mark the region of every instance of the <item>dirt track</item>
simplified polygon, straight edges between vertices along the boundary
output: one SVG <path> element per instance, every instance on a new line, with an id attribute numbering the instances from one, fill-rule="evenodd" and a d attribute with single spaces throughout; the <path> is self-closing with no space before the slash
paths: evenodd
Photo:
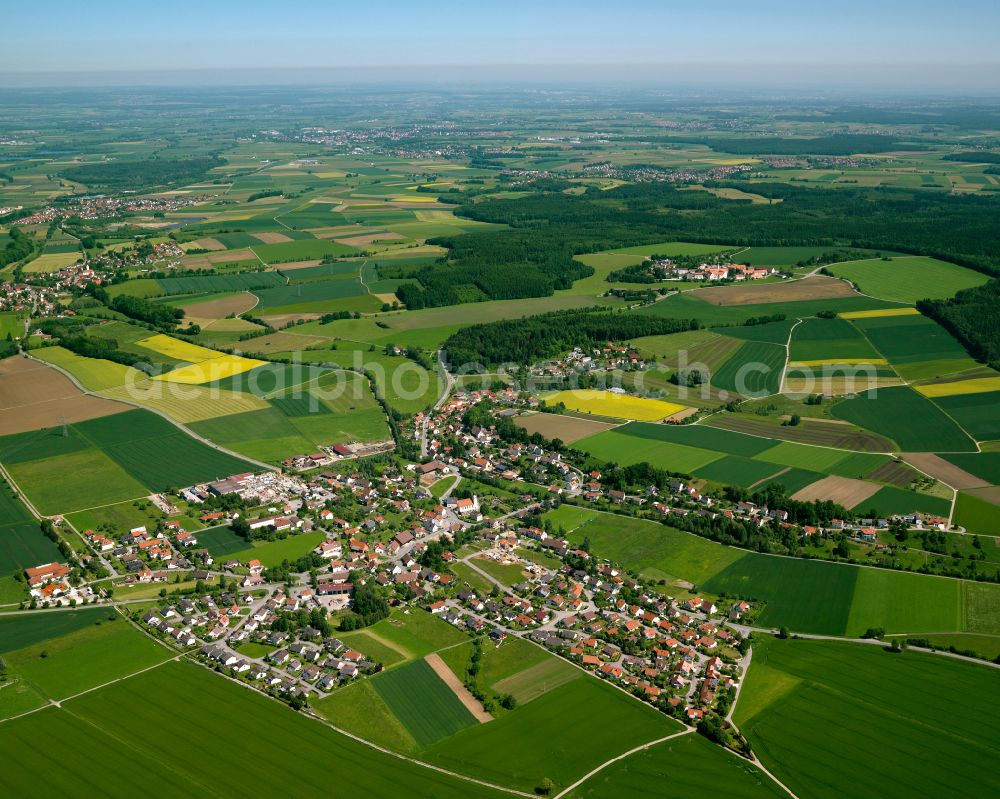
<path id="1" fill-rule="evenodd" d="M 436 653 L 425 656 L 425 660 L 437 674 L 455 694 L 462 703 L 481 724 L 490 721 L 494 718 L 483 709 L 482 705 L 477 701 Z"/>

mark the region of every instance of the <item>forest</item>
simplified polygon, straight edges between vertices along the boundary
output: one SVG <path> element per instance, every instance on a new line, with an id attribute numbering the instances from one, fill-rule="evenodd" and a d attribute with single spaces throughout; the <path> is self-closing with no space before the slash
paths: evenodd
<path id="1" fill-rule="evenodd" d="M 148 187 L 193 182 L 201 178 L 210 170 L 225 164 L 225 160 L 216 156 L 207 156 L 181 159 L 163 159 L 157 158 L 133 161 L 107 161 L 87 164 L 63 170 L 61 174 L 63 178 L 84 184 L 91 190 L 112 191 L 137 190 Z"/>
<path id="2" fill-rule="evenodd" d="M 958 339 L 974 358 L 989 364 L 993 369 L 1000 369 L 1000 280 L 993 280 L 983 285 L 958 292 L 954 298 L 942 300 L 923 300 L 917 303 L 918 310 L 939 323 Z"/>
<path id="3" fill-rule="evenodd" d="M 504 363 L 529 364 L 577 347 L 587 348 L 613 341 L 623 341 L 650 335 L 662 335 L 701 327 L 697 320 L 676 320 L 595 309 L 547 313 L 522 319 L 504 320 L 471 326 L 454 334 L 444 342 L 443 347 L 453 368 L 469 364 L 492 366 Z"/>

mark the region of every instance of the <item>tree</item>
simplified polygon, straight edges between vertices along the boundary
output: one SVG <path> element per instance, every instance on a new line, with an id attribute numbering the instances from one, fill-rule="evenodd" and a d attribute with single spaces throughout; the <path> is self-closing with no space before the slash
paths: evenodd
<path id="1" fill-rule="evenodd" d="M 555 785 L 553 781 L 546 776 L 535 789 L 535 793 L 541 796 L 547 796 L 552 794 L 555 789 Z"/>

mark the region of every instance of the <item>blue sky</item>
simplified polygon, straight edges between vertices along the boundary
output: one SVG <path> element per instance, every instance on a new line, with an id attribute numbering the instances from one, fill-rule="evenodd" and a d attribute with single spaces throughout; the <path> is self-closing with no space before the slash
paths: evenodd
<path id="1" fill-rule="evenodd" d="M 406 77 L 408 69 L 437 70 L 443 77 L 451 67 L 472 66 L 472 75 L 578 76 L 586 78 L 702 74 L 744 80 L 762 75 L 793 81 L 800 76 L 842 74 L 847 82 L 896 75 L 915 81 L 973 82 L 986 89 L 1000 77 L 1000 2 L 996 0 L 841 0 L 820 3 L 809 0 L 719 0 L 675 2 L 671 0 L 501 0 L 411 0 L 303 2 L 299 0 L 169 0 L 163 4 L 133 0 L 49 0 L 43 4 L 17 3 L 4 11 L 0 53 L 0 82 L 9 82 L 20 73 L 55 72 L 127 72 L 242 70 L 374 69 Z"/>

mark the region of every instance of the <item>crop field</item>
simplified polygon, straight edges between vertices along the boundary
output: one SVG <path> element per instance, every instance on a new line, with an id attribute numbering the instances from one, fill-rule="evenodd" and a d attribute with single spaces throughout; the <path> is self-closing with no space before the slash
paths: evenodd
<path id="1" fill-rule="evenodd" d="M 114 414 L 126 409 L 122 404 L 84 394 L 65 376 L 54 369 L 34 361 L 16 356 L 0 361 L 0 437 Z"/>
<path id="2" fill-rule="evenodd" d="M 757 341 L 785 345 L 797 320 L 787 320 L 735 327 L 721 328 L 717 331 L 723 335 L 745 341 Z"/>
<path id="3" fill-rule="evenodd" d="M 559 439 L 568 444 L 589 436 L 614 428 L 613 424 L 557 414 L 541 413 L 532 414 L 516 417 L 513 422 L 530 433 L 539 433 L 548 440 Z"/>
<path id="4" fill-rule="evenodd" d="M 773 476 L 781 469 L 775 464 L 734 455 L 727 455 L 694 470 L 695 476 L 722 484 L 739 486 L 744 488 Z"/>
<path id="5" fill-rule="evenodd" d="M 985 796 L 1000 792 L 1000 776 L 990 766 L 1000 751 L 995 735 L 991 735 L 1000 700 L 993 672 L 986 667 L 919 653 L 887 654 L 878 647 L 855 644 L 801 640 L 784 641 L 757 636 L 754 640 L 754 657 L 734 718 L 765 765 L 801 797 L 838 797 L 846 794 L 897 797 L 931 793 L 944 795 Z M 960 684 L 978 699 L 955 714 L 952 698 L 941 692 L 927 691 L 927 685 Z M 814 734 L 818 727 L 826 731 L 821 737 Z"/>
<path id="6" fill-rule="evenodd" d="M 1000 390 L 1000 376 L 990 376 L 921 385 L 916 390 L 925 396 L 933 399 L 948 398 L 958 395 L 964 395 L 988 393 L 997 394 Z"/>
<path id="7" fill-rule="evenodd" d="M 241 551 L 246 549 L 246 540 L 238 536 L 227 526 L 223 526 L 202 530 L 197 533 L 198 546 L 207 548 L 212 555 L 217 558 Z"/>
<path id="8" fill-rule="evenodd" d="M 98 392 L 146 378 L 139 371 L 115 362 L 84 357 L 58 346 L 33 350 L 32 356 L 70 372 L 87 390 Z"/>
<path id="9" fill-rule="evenodd" d="M 16 573 L 28 567 L 60 559 L 60 553 L 56 544 L 42 534 L 38 523 L 14 494 L 6 483 L 0 478 L 0 577 L 5 577 Z"/>
<path id="10" fill-rule="evenodd" d="M 145 379 L 134 384 L 101 391 L 101 396 L 111 399 L 140 404 L 150 409 L 164 414 L 174 421 L 184 424 L 265 409 L 269 407 L 266 401 L 248 393 L 239 393 L 197 385 L 185 384 L 182 390 L 177 390 L 177 384 L 167 381 L 157 381 Z"/>
<path id="11" fill-rule="evenodd" d="M 407 665 L 382 674 L 372 680 L 372 686 L 391 711 L 409 732 L 420 747 L 427 747 L 462 730 L 476 725 L 476 720 L 454 693 L 424 660 L 418 660 Z"/>
<path id="12" fill-rule="evenodd" d="M 238 274 L 216 275 L 204 275 L 161 278 L 155 281 L 155 286 L 148 287 L 154 290 L 159 289 L 159 294 L 174 295 L 188 295 L 192 294 L 255 290 L 284 285 L 286 281 L 284 277 L 276 272 L 243 272 Z M 132 282 L 122 285 L 131 286 Z"/>
<path id="13" fill-rule="evenodd" d="M 862 504 L 879 491 L 881 487 L 876 483 L 869 482 L 862 480 L 830 475 L 802 488 L 794 494 L 792 498 L 798 501 L 808 502 L 829 500 L 850 509 Z"/>
<path id="14" fill-rule="evenodd" d="M 715 388 L 734 392 L 748 396 L 764 396 L 777 393 L 780 389 L 782 375 L 785 367 L 786 353 L 784 347 L 764 342 L 748 342 L 740 347 L 711 377 L 711 383 Z"/>
<path id="15" fill-rule="evenodd" d="M 472 776 L 529 791 L 547 777 L 559 787 L 565 787 L 607 759 L 642 744 L 680 730 L 679 723 L 597 679 L 581 675 L 508 714 L 444 740 L 422 754 L 427 761 Z M 600 725 L 592 724 L 594 717 L 603 720 Z"/>
<path id="16" fill-rule="evenodd" d="M 814 362 L 818 360 L 822 363 L 857 362 L 873 363 L 884 362 L 880 355 L 852 324 L 842 319 L 822 319 L 816 318 L 807 320 L 796 326 L 791 341 L 790 359 L 794 362 Z"/>
<path id="17" fill-rule="evenodd" d="M 901 451 L 910 452 L 952 452 L 975 451 L 975 444 L 969 436 L 934 404 L 906 385 L 881 389 L 841 401 L 831 409 L 835 416 L 877 433 L 895 441 Z M 914 424 L 914 420 L 919 420 L 919 424 Z"/>
<path id="18" fill-rule="evenodd" d="M 989 279 L 986 275 L 954 264 L 923 256 L 904 256 L 888 260 L 876 259 L 834 265 L 828 268 L 835 276 L 845 278 L 856 284 L 862 293 L 882 299 L 899 302 L 914 303 L 921 299 L 940 299 L 953 297 L 960 290 L 981 285 Z"/>
<path id="19" fill-rule="evenodd" d="M 838 317 L 844 319 L 865 319 L 904 316 L 919 316 L 920 312 L 915 307 L 895 307 L 874 310 L 860 311 L 851 311 L 840 313 Z"/>
<path id="20" fill-rule="evenodd" d="M 221 353 L 213 350 L 189 343 L 185 341 L 161 334 L 157 334 L 148 338 L 141 339 L 134 343 L 152 351 L 182 362 L 193 364 L 219 357 Z"/>
<path id="21" fill-rule="evenodd" d="M 162 418 L 147 411 L 132 409 L 123 413 L 70 425 L 66 436 L 40 431 L 0 439 L 0 457 L 8 466 L 14 479 L 40 511 L 48 515 L 77 511 L 97 506 L 123 502 L 157 491 L 230 475 L 252 469 L 248 463 L 212 449 L 184 433 Z"/>
<path id="22" fill-rule="evenodd" d="M 944 460 L 977 477 L 992 485 L 1000 485 L 1000 452 L 982 452 L 978 453 L 946 453 L 941 456 Z"/>
<path id="23" fill-rule="evenodd" d="M 1000 391 L 986 393 L 977 393 L 938 397 L 933 400 L 940 407 L 978 441 L 992 441 L 1000 439 Z"/>
<path id="24" fill-rule="evenodd" d="M 570 410 L 607 417 L 647 421 L 658 421 L 685 409 L 686 406 L 661 400 L 636 397 L 605 391 L 582 389 L 557 392 L 543 397 L 546 403 L 553 406 L 561 403 Z"/>
<path id="25" fill-rule="evenodd" d="M 846 282 L 819 275 L 797 280 L 792 280 L 775 283 L 758 283 L 754 282 L 737 285 L 695 289 L 694 293 L 697 298 L 710 304 L 722 306 L 742 306 L 849 298 L 858 297 L 857 293 Z"/>
<path id="26" fill-rule="evenodd" d="M 240 356 L 215 353 L 215 357 L 175 369 L 153 379 L 170 382 L 197 385 L 222 380 L 256 368 L 266 362 Z"/>
<path id="27" fill-rule="evenodd" d="M 172 651 L 157 643 L 121 619 L 109 622 L 103 613 L 103 621 L 15 650 L 5 652 L 3 656 L 10 675 L 16 680 L 15 684 L 0 692 L 0 718 L 25 711 L 24 705 L 40 706 L 51 699 L 60 700 L 163 661 L 172 656 Z"/>
<path id="28" fill-rule="evenodd" d="M 921 380 L 962 372 L 978 366 L 955 339 L 937 323 L 923 316 L 903 315 L 856 319 L 852 321 L 892 365 L 901 376 L 909 380 Z"/>
<path id="29" fill-rule="evenodd" d="M 994 535 L 1000 534 L 1000 506 L 970 493 L 960 492 L 957 497 L 953 522 L 969 531 Z"/>
<path id="30" fill-rule="evenodd" d="M 740 415 L 718 414 L 706 421 L 707 425 L 738 433 L 783 440 L 822 447 L 829 447 L 860 452 L 886 452 L 892 449 L 892 443 L 886 439 L 844 424 L 832 424 L 804 419 L 800 425 L 792 426 L 780 426 L 776 423 L 755 417 Z"/>
<path id="31" fill-rule="evenodd" d="M 596 774 L 569 794 L 570 799 L 619 799 L 624 796 L 652 799 L 688 799 L 713 796 L 724 785 L 726 799 L 778 799 L 788 796 L 772 780 L 746 761 L 709 742 L 702 735 L 685 735 L 631 755 Z"/>
<path id="32" fill-rule="evenodd" d="M 11 759 L 0 778 L 4 790 L 16 796 L 34 790 L 68 795 L 79 789 L 82 774 L 107 797 L 130 797 L 141 791 L 150 795 L 201 794 L 210 783 L 211 792 L 221 797 L 265 796 L 289 792 L 298 795 L 322 793 L 333 779 L 340 789 L 356 795 L 392 797 L 404 783 L 415 793 L 449 799 L 498 796 L 496 792 L 383 754 L 190 664 L 168 664 L 67 702 L 64 708 L 51 707 L 0 726 L 0 744 Z M 190 734 L 195 723 L 203 740 L 213 740 L 217 746 L 196 748 L 165 768 L 163 758 L 145 744 L 150 728 L 179 739 Z M 283 768 L 277 772 L 267 760 L 246 757 L 244 729 L 265 729 L 277 740 L 294 740 L 297 745 L 282 752 Z M 50 738 L 50 745 L 41 749 L 32 743 L 40 734 Z M 72 742 L 86 739 L 88 744 L 86 753 Z M 322 770 L 315 767 L 320 762 L 327 763 Z"/>
<path id="33" fill-rule="evenodd" d="M 734 248 L 725 246 L 695 243 L 679 242 L 660 242 L 662 243 L 638 245 L 608 251 L 617 254 L 635 254 L 644 256 L 661 255 L 665 257 L 704 255 L 720 252 Z"/>

